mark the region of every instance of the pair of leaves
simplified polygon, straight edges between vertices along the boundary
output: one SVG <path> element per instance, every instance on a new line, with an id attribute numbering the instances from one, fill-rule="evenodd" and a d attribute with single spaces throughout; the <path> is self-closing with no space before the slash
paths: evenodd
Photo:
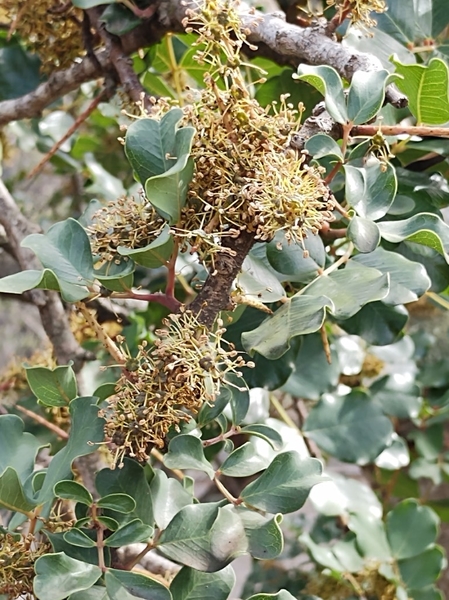
<path id="1" fill-rule="evenodd" d="M 73 600 L 83 598 L 83 600 L 99 599 L 106 600 L 173 600 L 170 591 L 158 581 L 137 573 L 113 569 L 108 569 L 105 574 L 104 581 L 106 588 L 92 588 L 102 575 L 101 569 L 95 565 L 89 564 L 70 557 L 63 552 L 48 554 L 39 558 L 35 565 L 34 593 L 39 600 L 62 600 L 68 596 Z"/>
<path id="2" fill-rule="evenodd" d="M 313 66 L 301 64 L 298 69 L 298 79 L 305 81 L 313 86 L 324 96 L 326 108 L 330 115 L 337 123 L 358 125 L 368 122 L 378 113 L 382 106 L 384 98 L 386 85 L 395 77 L 390 75 L 386 70 L 373 71 L 369 72 L 361 71 L 354 73 L 346 100 L 342 81 L 336 70 L 328 66 Z"/>
<path id="3" fill-rule="evenodd" d="M 339 319 L 348 319 L 359 311 L 361 307 L 370 302 L 382 299 L 389 293 L 389 274 L 365 267 L 361 267 L 351 260 L 344 269 L 320 276 L 299 293 L 287 300 L 275 314 L 264 321 L 256 329 L 242 334 L 242 341 L 246 350 L 251 354 L 256 351 L 270 359 L 277 359 L 287 351 L 292 337 L 309 334 L 317 331 L 322 327 L 327 309 Z"/>
<path id="4" fill-rule="evenodd" d="M 91 453 L 95 450 L 95 444 L 103 441 L 103 420 L 98 417 L 98 408 L 91 397 L 81 397 L 73 400 L 70 404 L 70 410 L 72 422 L 71 432 L 65 447 L 54 456 L 46 472 L 41 486 L 37 494 L 33 492 L 31 483 L 26 481 L 31 476 L 35 455 L 40 445 L 31 434 L 23 433 L 23 423 L 20 418 L 10 415 L 0 416 L 0 429 L 3 433 L 0 438 L 8 446 L 3 448 L 0 466 L 0 503 L 10 510 L 28 514 L 37 506 L 45 505 L 41 512 L 42 516 L 47 513 L 54 495 L 53 487 L 62 479 L 67 479 L 71 477 L 71 465 L 75 458 Z"/>
<path id="5" fill-rule="evenodd" d="M 187 187 L 193 175 L 194 166 L 190 154 L 195 131 L 193 127 L 186 127 L 178 128 L 179 122 L 183 116 L 183 110 L 174 107 L 159 120 L 153 119 L 138 119 L 128 129 L 125 141 L 125 152 L 137 179 L 144 187 L 148 199 L 160 215 L 171 223 L 176 223 L 179 219 L 181 211 L 186 201 Z"/>

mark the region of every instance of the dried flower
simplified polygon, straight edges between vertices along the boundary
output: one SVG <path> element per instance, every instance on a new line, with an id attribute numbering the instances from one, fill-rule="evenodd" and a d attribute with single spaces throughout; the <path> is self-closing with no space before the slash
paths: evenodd
<path id="1" fill-rule="evenodd" d="M 351 24 L 358 24 L 363 27 L 369 28 L 377 25 L 376 21 L 371 17 L 371 12 L 381 13 L 385 12 L 387 8 L 385 0 L 327 0 L 327 4 L 331 6 L 336 6 L 341 13 L 350 10 Z"/>
<path id="2" fill-rule="evenodd" d="M 172 427 L 177 428 L 182 421 L 187 421 L 200 409 L 204 402 L 213 402 L 226 380 L 226 375 L 230 372 L 236 373 L 246 363 L 231 344 L 225 349 L 222 345 L 222 337 L 224 330 L 221 325 L 213 332 L 209 332 L 189 310 L 169 316 L 164 322 L 166 329 L 157 331 L 158 339 L 150 350 L 142 343 L 136 357 L 129 357 L 122 375 L 116 386 L 116 394 L 108 400 L 109 408 L 102 412 L 106 418 L 106 433 L 116 448 L 114 461 L 121 467 L 123 456 L 128 455 L 142 461 L 147 460 L 151 446 L 163 447 L 168 433 Z"/>
<path id="3" fill-rule="evenodd" d="M 115 260 L 127 260 L 126 257 L 120 256 L 117 250 L 119 246 L 130 248 L 142 248 L 149 244 L 157 238 L 165 223 L 150 204 L 141 199 L 137 201 L 132 197 L 122 197 L 117 200 L 110 202 L 104 207 L 97 211 L 93 217 L 93 222 L 87 229 L 91 242 L 93 254 L 99 256 L 102 263 L 111 262 Z"/>
<path id="4" fill-rule="evenodd" d="M 39 55 L 42 63 L 42 70 L 48 73 L 55 69 L 62 69 L 70 66 L 75 58 L 81 56 L 85 53 L 82 35 L 82 29 L 83 11 L 64 0 L 3 0 L 2 6 L 6 11 L 7 18 L 11 19 L 11 29 L 18 33 L 32 51 Z"/>
<path id="5" fill-rule="evenodd" d="M 34 564 L 38 557 L 49 552 L 51 548 L 50 544 L 46 542 L 39 542 L 32 536 L 23 537 L 16 534 L 4 533 L 0 533 L 0 594 L 4 594 L 9 599 L 13 600 L 18 597 L 26 599 L 34 598 L 33 594 Z"/>

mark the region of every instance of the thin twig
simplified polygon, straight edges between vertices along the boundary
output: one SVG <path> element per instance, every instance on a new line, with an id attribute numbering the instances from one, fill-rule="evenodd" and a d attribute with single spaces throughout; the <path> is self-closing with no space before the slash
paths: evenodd
<path id="1" fill-rule="evenodd" d="M 44 166 L 79 127 L 97 107 L 107 94 L 107 90 L 103 89 L 97 97 L 91 102 L 86 110 L 81 113 L 63 137 L 57 142 L 32 171 L 28 174 L 27 178 L 30 179 L 37 175 L 41 171 Z"/>
<path id="2" fill-rule="evenodd" d="M 69 434 L 60 428 L 56 425 L 50 422 L 40 415 L 20 405 L 16 405 L 17 410 L 21 412 L 38 423 L 42 425 L 54 433 L 62 439 L 66 440 L 69 438 Z"/>

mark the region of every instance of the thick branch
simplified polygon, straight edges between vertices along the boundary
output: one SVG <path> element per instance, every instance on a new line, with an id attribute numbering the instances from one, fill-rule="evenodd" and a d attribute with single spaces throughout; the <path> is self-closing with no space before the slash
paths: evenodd
<path id="1" fill-rule="evenodd" d="M 326 22 L 319 22 L 313 26 L 306 28 L 287 23 L 281 17 L 282 13 L 264 14 L 257 12 L 250 12 L 242 5 L 242 14 L 243 26 L 251 31 L 248 38 L 251 43 L 259 46 L 256 54 L 267 56 L 283 64 L 287 63 L 295 66 L 301 62 L 315 65 L 326 64 L 332 66 L 344 77 L 350 80 L 356 71 L 376 71 L 382 69 L 382 64 L 375 56 L 359 52 L 336 41 L 327 35 Z M 0 102 L 0 126 L 14 120 L 39 116 L 44 108 L 65 94 L 76 89 L 83 83 L 102 75 L 96 64 L 87 57 L 68 69 L 53 73 L 48 80 L 31 93 L 17 99 Z M 196 0 L 162 0 L 156 14 L 152 18 L 145 21 L 138 27 L 119 39 L 124 53 L 128 55 L 140 48 L 155 44 L 168 32 L 180 32 L 184 30 L 183 23 L 188 9 L 193 10 L 198 8 Z M 396 106 L 404 106 L 408 100 L 391 84 L 386 91 L 387 101 Z M 111 65 L 113 57 L 106 50 L 96 55 L 103 69 Z"/>
<path id="2" fill-rule="evenodd" d="M 215 261 L 215 272 L 209 275 L 200 293 L 190 306 L 193 311 L 199 314 L 199 320 L 208 327 L 212 326 L 218 313 L 229 306 L 231 288 L 234 281 L 242 266 L 244 260 L 246 256 L 255 242 L 254 234 L 242 231 L 238 238 L 224 238 L 223 245 L 233 250 L 232 254 L 225 252 L 219 254 Z"/>
<path id="3" fill-rule="evenodd" d="M 55 293 L 36 289 L 29 292 L 33 302 L 38 307 L 43 326 L 53 346 L 57 361 L 61 364 L 66 364 L 70 360 L 75 361 L 75 366 L 81 366 L 82 361 L 88 358 L 87 353 L 79 346 L 70 329 L 67 317 L 59 295 Z M 2 180 L 0 180 L 0 224 L 4 227 L 11 248 L 18 263 L 23 270 L 41 268 L 34 254 L 29 250 L 21 247 L 20 244 L 24 237 L 38 230 L 37 226 L 30 223 L 21 213 Z"/>

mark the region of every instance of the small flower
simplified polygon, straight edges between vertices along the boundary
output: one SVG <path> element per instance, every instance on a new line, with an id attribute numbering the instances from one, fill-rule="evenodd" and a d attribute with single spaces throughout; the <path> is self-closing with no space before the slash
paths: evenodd
<path id="1" fill-rule="evenodd" d="M 120 467 L 123 463 L 123 456 L 130 455 L 140 461 L 147 460 L 152 446 L 164 448 L 166 435 L 173 428 L 177 429 L 182 421 L 188 421 L 201 407 L 205 402 L 213 402 L 226 382 L 226 375 L 230 372 L 236 373 L 245 363 L 232 346 L 223 347 L 222 335 L 225 331 L 220 323 L 214 332 L 208 331 L 189 310 L 169 316 L 164 322 L 165 328 L 156 332 L 158 337 L 153 347 L 149 349 L 142 343 L 136 357 L 127 361 L 126 365 L 132 361 L 132 370 L 125 368 L 116 386 L 116 393 L 108 401 L 109 407 L 103 411 L 106 421 L 106 433 L 115 447 L 114 462 Z"/>

